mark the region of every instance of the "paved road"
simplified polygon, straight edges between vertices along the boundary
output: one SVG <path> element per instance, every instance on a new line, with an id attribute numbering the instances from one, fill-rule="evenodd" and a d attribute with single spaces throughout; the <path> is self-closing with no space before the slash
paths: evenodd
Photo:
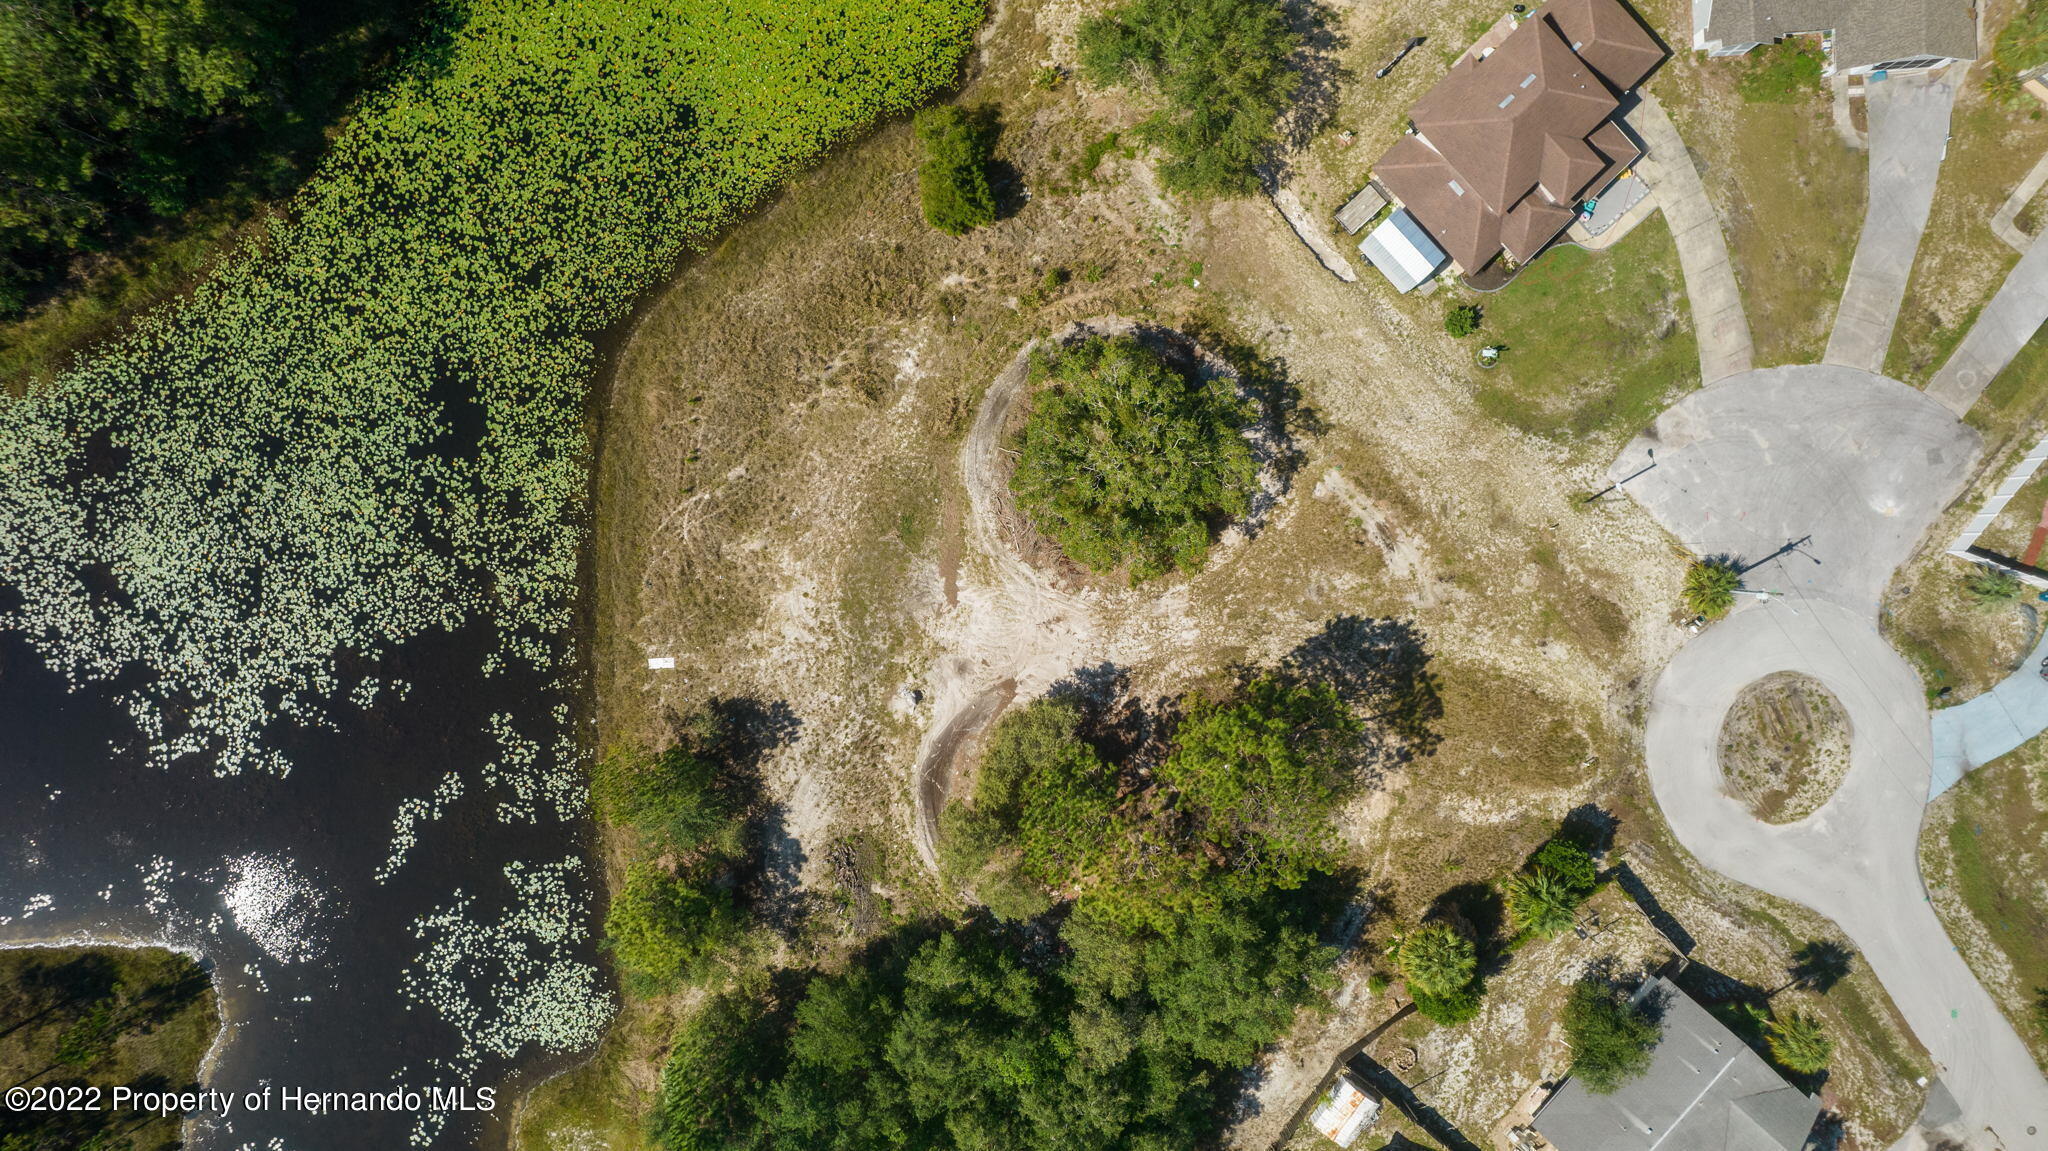
<path id="1" fill-rule="evenodd" d="M 2041 639 L 2019 669 L 1987 693 L 1957 706 L 1934 711 L 1931 723 L 1933 764 L 1928 796 L 1931 801 L 1955 784 L 1966 772 L 2006 754 L 2048 728 L 2048 683 L 2037 670 L 2048 656 L 2048 629 L 2044 629 Z"/>
<path id="2" fill-rule="evenodd" d="M 1872 617 L 1891 570 L 1905 560 L 1931 521 L 1962 486 L 1978 450 L 1978 436 L 1917 390 L 1857 369 L 1826 364 L 1762 369 L 1697 390 L 1667 411 L 1626 447 L 1611 469 L 1628 493 L 1643 504 L 1687 547 L 1702 555 L 1727 554 L 1760 566 L 1747 576 L 1750 587 L 1823 595 Z"/>
<path id="3" fill-rule="evenodd" d="M 1961 1135 L 1992 1134 L 1978 1145 L 2025 1151 L 2048 1147 L 2048 1088 L 2024 1045 L 1948 940 L 1920 884 L 1915 851 L 1929 776 L 1929 735 L 1918 676 L 1882 641 L 1869 617 L 1826 600 L 1795 597 L 1747 606 L 1685 646 L 1655 688 L 1645 738 L 1655 798 L 1682 844 L 1704 864 L 1741 882 L 1812 908 L 1847 931 L 1935 1062 L 1962 1111 Z M 1851 770 L 1831 801 L 1805 820 L 1783 827 L 1761 823 L 1724 791 L 1715 748 L 1724 715 L 1743 685 L 1782 669 L 1814 675 L 1840 699 L 1853 727 Z"/>
<path id="4" fill-rule="evenodd" d="M 2034 243 L 2010 273 L 1993 299 L 1983 308 L 1964 340 L 1936 375 L 1926 391 L 1959 416 L 1967 412 L 1984 389 L 2032 337 L 2048 317 L 2048 243 Z"/>
<path id="5" fill-rule="evenodd" d="M 1749 370 L 1753 360 L 1752 340 L 1718 216 L 1706 194 L 1688 150 L 1668 116 L 1654 97 L 1646 94 L 1625 119 L 1646 144 L 1646 155 L 1636 166 L 1651 187 L 1675 239 L 1697 335 L 1702 381 L 1708 383 Z"/>
<path id="6" fill-rule="evenodd" d="M 1688 546 L 1705 553 L 1725 552 L 1750 565 L 1747 583 L 1781 592 L 1766 604 L 1749 599 L 1729 618 L 1689 643 L 1664 671 L 1653 692 L 1644 741 L 1653 791 L 1676 836 L 1705 866 L 1826 915 L 1850 935 L 1936 1062 L 1960 1109 L 1963 1135 L 1991 1131 L 2006 1151 L 2048 1151 L 2048 1088 L 2025 1047 L 1955 950 L 1927 901 L 1917 866 L 1918 837 L 1932 773 L 1933 742 L 1920 679 L 1876 632 L 1877 598 L 1886 580 L 1966 480 L 1980 447 L 1977 435 L 1931 399 L 1904 385 L 1848 366 L 1814 365 L 1757 370 L 1704 388 L 1680 401 L 1626 448 L 1611 470 L 1629 492 Z M 1782 826 L 1761 823 L 1724 791 L 1716 748 L 1724 715 L 1743 686 L 1781 669 L 1818 677 L 1841 701 L 1852 725 L 1851 769 L 1832 800 L 1804 821 Z"/>
<path id="7" fill-rule="evenodd" d="M 1881 373 L 1907 283 L 1931 207 L 1948 136 L 1956 83 L 1943 72 L 1873 82 L 1866 87 L 1870 142 L 1867 213 L 1825 356 L 1825 361 Z"/>

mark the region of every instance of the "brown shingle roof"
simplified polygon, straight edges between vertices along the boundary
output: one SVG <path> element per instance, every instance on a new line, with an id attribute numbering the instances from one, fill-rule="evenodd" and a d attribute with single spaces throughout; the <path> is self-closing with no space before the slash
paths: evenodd
<path id="1" fill-rule="evenodd" d="M 1663 58 L 1666 49 L 1616 0 L 1551 0 L 1483 58 L 1464 57 L 1415 105 L 1412 116 L 1418 135 L 1398 141 L 1375 168 L 1375 175 L 1467 273 L 1479 270 L 1506 244 L 1518 260 L 1530 258 L 1569 224 L 1576 202 L 1640 155 L 1611 120 L 1619 106 L 1618 94 L 1634 86 Z"/>
<path id="2" fill-rule="evenodd" d="M 1617 91 L 1628 91 L 1641 83 L 1668 52 L 1631 12 L 1611 0 L 1553 0 L 1543 8 L 1540 17 L 1553 23 L 1566 43 Z"/>
<path id="3" fill-rule="evenodd" d="M 1538 183 L 1545 136 L 1558 134 L 1583 138 L 1616 110 L 1619 102 L 1602 80 L 1574 53 L 1548 21 L 1528 20 L 1489 57 L 1457 64 L 1414 108 L 1413 117 L 1420 134 L 1458 170 L 1466 175 L 1496 213 L 1507 209 Z M 1570 192 L 1548 189 L 1558 199 Z"/>
<path id="4" fill-rule="evenodd" d="M 1442 156 L 1414 137 L 1404 137 L 1375 165 L 1374 177 L 1400 200 L 1435 241 L 1466 271 L 1475 271 L 1492 258 L 1500 247 L 1500 219 L 1471 187 L 1466 186 Z"/>

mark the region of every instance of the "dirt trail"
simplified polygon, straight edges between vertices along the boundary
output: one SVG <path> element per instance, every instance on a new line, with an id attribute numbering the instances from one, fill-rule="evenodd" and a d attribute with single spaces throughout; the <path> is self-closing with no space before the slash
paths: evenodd
<path id="1" fill-rule="evenodd" d="M 926 679 L 933 712 L 913 766 L 913 841 L 926 865 L 936 871 L 936 821 L 947 795 L 954 759 L 1016 696 L 1034 697 L 1073 669 L 1097 642 L 1101 626 L 1086 593 L 1064 592 L 1046 575 L 1023 562 L 1004 538 L 999 515 L 1002 491 L 1001 440 L 1013 408 L 1027 386 L 1034 341 L 1023 348 L 987 388 L 961 451 L 960 468 L 968 495 L 967 546 L 959 574 L 958 600 L 947 608 L 932 631 L 941 651 Z M 1071 328 L 1062 337 L 1082 326 L 1109 335 L 1130 328 L 1128 323 L 1099 318 Z"/>

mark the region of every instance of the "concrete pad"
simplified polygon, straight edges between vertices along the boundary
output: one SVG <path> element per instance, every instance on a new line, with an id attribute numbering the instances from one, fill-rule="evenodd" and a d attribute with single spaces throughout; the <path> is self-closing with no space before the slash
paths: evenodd
<path id="1" fill-rule="evenodd" d="M 1689 548 L 1702 555 L 1726 554 L 1757 567 L 1746 575 L 1747 586 L 1827 599 L 1874 615 L 1883 587 L 1945 505 L 1961 490 L 1980 448 L 1978 435 L 1916 389 L 1860 370 L 1832 365 L 1799 365 L 1753 371 L 1703 388 L 1680 401 L 1631 442 L 1610 469 L 1612 477 Z"/>
<path id="2" fill-rule="evenodd" d="M 1866 97 L 1870 126 L 1868 209 L 1824 360 L 1881 373 L 1916 254 L 1928 219 L 1947 142 L 1955 84 L 1945 70 L 1869 86 Z"/>
<path id="3" fill-rule="evenodd" d="M 1711 382 L 1749 370 L 1753 362 L 1753 342 L 1717 213 L 1709 200 L 1682 138 L 1656 99 L 1644 93 L 1638 106 L 1627 114 L 1627 123 L 1646 146 L 1646 155 L 1634 165 L 1652 187 L 1670 228 L 1678 251 L 1697 338 L 1703 382 Z"/>

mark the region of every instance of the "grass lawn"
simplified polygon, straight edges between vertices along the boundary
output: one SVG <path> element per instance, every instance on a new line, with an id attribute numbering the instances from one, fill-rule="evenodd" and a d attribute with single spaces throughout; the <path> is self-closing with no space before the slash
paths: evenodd
<path id="1" fill-rule="evenodd" d="M 1664 103 L 1687 144 L 1710 197 L 1721 215 L 1753 337 L 1757 367 L 1818 361 L 1824 351 L 1862 223 L 1867 189 L 1866 156 L 1846 145 L 1834 129 L 1827 90 L 1796 86 L 1779 93 L 1790 102 L 1751 102 L 1738 95 L 1738 85 L 1755 75 L 1754 62 L 1705 59 L 1680 51 L 1652 79 L 1648 87 Z M 1671 4 L 1673 27 L 1685 27 L 1677 6 Z"/>
<path id="2" fill-rule="evenodd" d="M 1939 550 L 1918 556 L 1897 574 L 1882 606 L 1881 633 L 1920 673 L 1931 706 L 1954 706 L 1988 690 L 2012 672 L 2032 644 L 2036 632 L 2028 615 L 2016 604 L 1989 611 L 1979 610 L 1964 592 L 1966 566 Z"/>
<path id="3" fill-rule="evenodd" d="M 1987 387 L 1964 419 L 1986 435 L 1987 451 L 1994 450 L 2016 437 L 2038 435 L 2038 421 L 2048 409 L 2048 328 L 2036 333 L 2008 365 Z"/>
<path id="4" fill-rule="evenodd" d="M 2048 115 L 2030 98 L 2024 106 L 1988 98 L 1981 84 L 1981 70 L 1973 72 L 1958 97 L 1952 120 L 1952 140 L 1886 361 L 1886 374 L 1917 385 L 1926 383 L 1948 357 L 2019 257 L 1991 231 L 1989 220 L 2048 147 Z"/>
<path id="5" fill-rule="evenodd" d="M 0 952 L 0 1075 L 9 1085 L 40 1086 L 79 1085 L 177 1090 L 195 1088 L 201 1062 L 219 1027 L 214 996 L 205 972 L 185 956 L 157 949 L 82 948 L 35 948 Z M 181 1121 L 128 1111 L 21 1112 L 0 1110 L 0 1146 L 47 1147 L 171 1147 L 179 1145 Z"/>
<path id="6" fill-rule="evenodd" d="M 2048 906 L 2038 896 L 2048 880 L 2048 862 L 2041 845 L 2048 840 L 2048 745 L 2038 738 L 2006 756 L 1971 773 L 1931 808 L 1922 830 L 1922 859 L 1935 905 L 1957 945 L 2044 1067 L 2048 1067 L 2048 1019 L 2042 1014 L 2048 1001 Z"/>
<path id="7" fill-rule="evenodd" d="M 1479 335 L 1468 340 L 1474 350 L 1497 341 L 1509 347 L 1497 369 L 1475 369 L 1480 405 L 1488 414 L 1527 431 L 1573 441 L 1596 453 L 1608 450 L 1643 427 L 1682 392 L 1698 385 L 1697 352 L 1675 246 L 1660 212 L 1603 253 L 1565 245 L 1542 256 L 1505 289 L 1478 299 L 1485 318 Z"/>

